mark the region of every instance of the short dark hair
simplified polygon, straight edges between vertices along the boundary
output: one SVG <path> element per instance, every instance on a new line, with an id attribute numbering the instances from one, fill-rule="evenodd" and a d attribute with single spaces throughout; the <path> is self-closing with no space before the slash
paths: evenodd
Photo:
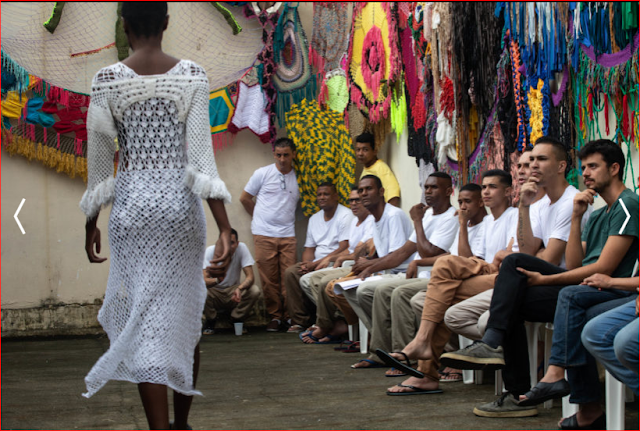
<path id="1" fill-rule="evenodd" d="M 512 187 L 513 183 L 512 175 L 509 173 L 501 169 L 490 169 L 492 170 L 485 171 L 482 175 L 482 179 L 489 177 L 499 177 L 501 183 L 507 187 Z"/>
<path id="2" fill-rule="evenodd" d="M 452 179 L 450 175 L 444 172 L 438 171 L 431 173 L 428 178 L 431 177 L 439 178 L 443 179 L 447 181 L 449 187 L 452 187 Z"/>
<path id="3" fill-rule="evenodd" d="M 359 180 L 361 181 L 365 179 L 369 179 L 373 180 L 377 187 L 379 189 L 383 188 L 382 182 L 381 182 L 380 178 L 374 175 L 370 174 L 364 176 Z"/>
<path id="4" fill-rule="evenodd" d="M 556 156 L 556 160 L 568 162 L 568 153 L 566 147 L 562 143 L 562 142 L 557 139 L 550 136 L 542 136 L 536 140 L 534 145 L 545 144 L 552 145 Z"/>
<path id="5" fill-rule="evenodd" d="M 473 183 L 468 183 L 460 188 L 460 192 L 466 191 L 482 193 L 482 188 L 480 185 Z"/>
<path id="6" fill-rule="evenodd" d="M 166 2 L 131 2 L 127 1 L 122 3 L 121 16 L 126 22 L 130 30 L 135 36 L 142 37 L 147 37 L 156 36 L 162 33 L 165 20 L 167 16 L 168 7 Z"/>
<path id="7" fill-rule="evenodd" d="M 321 183 L 320 183 L 317 188 L 318 189 L 322 187 L 329 187 L 335 192 L 337 192 L 337 188 L 336 188 L 335 184 L 329 181 L 325 181 Z"/>
<path id="8" fill-rule="evenodd" d="M 597 153 L 601 155 L 608 167 L 615 163 L 618 163 L 620 167 L 618 174 L 618 178 L 623 181 L 625 162 L 624 154 L 621 148 L 613 141 L 606 139 L 601 139 L 588 142 L 583 148 L 579 150 L 577 157 L 581 160 L 593 154 Z"/>
<path id="9" fill-rule="evenodd" d="M 353 184 L 351 187 L 351 191 L 357 191 L 359 187 L 358 184 Z"/>
<path id="10" fill-rule="evenodd" d="M 375 138 L 373 134 L 366 132 L 365 132 L 356 137 L 356 143 L 369 143 L 370 146 L 372 150 L 375 150 Z"/>
<path id="11" fill-rule="evenodd" d="M 290 138 L 285 137 L 279 138 L 278 138 L 273 145 L 274 151 L 276 147 L 289 147 L 292 151 L 296 151 L 296 147 L 294 142 Z"/>
<path id="12" fill-rule="evenodd" d="M 239 241 L 239 239 L 238 232 L 234 229 L 232 227 L 231 231 L 231 235 L 235 235 L 237 241 Z"/>

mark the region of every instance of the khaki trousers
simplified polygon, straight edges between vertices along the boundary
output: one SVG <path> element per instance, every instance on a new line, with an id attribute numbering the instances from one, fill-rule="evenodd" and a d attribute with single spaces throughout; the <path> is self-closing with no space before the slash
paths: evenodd
<path id="1" fill-rule="evenodd" d="M 453 332 L 464 336 L 473 340 L 480 340 L 483 336 L 485 332 L 489 316 L 489 310 L 494 289 L 490 289 L 452 306 L 445 312 L 444 322 Z"/>
<path id="2" fill-rule="evenodd" d="M 342 312 L 348 325 L 353 325 L 358 324 L 358 316 L 352 308 L 344 295 L 337 295 L 334 291 L 334 285 L 338 282 L 352 280 L 356 278 L 356 276 L 346 276 L 342 278 L 329 281 L 324 291 L 325 296 L 319 297 L 319 303 L 328 300 Z M 327 309 L 331 307 L 331 304 L 326 304 Z M 323 327 L 320 323 L 317 325 Z"/>
<path id="3" fill-rule="evenodd" d="M 287 303 L 286 302 L 287 309 L 292 325 L 298 325 L 306 327 L 310 324 L 312 310 L 315 309 L 315 306 L 308 296 L 303 291 L 300 284 L 300 280 L 302 276 L 299 272 L 303 263 L 299 262 L 289 267 L 285 272 L 284 284 L 285 283 Z"/>
<path id="4" fill-rule="evenodd" d="M 258 235 L 254 235 L 255 258 L 262 284 L 262 288 L 265 300 L 266 311 L 270 319 L 276 319 L 282 321 L 287 319 L 286 296 L 286 291 L 284 283 L 285 270 L 296 262 L 296 238 L 275 238 Z"/>
<path id="5" fill-rule="evenodd" d="M 398 274 L 387 274 L 381 275 L 382 279 L 373 281 L 365 281 L 355 288 L 350 289 L 344 292 L 344 296 L 361 321 L 363 322 L 369 332 L 372 332 L 372 323 L 373 301 L 375 292 L 378 287 L 386 284 L 390 279 L 401 280 L 407 279 L 404 273 Z"/>
<path id="6" fill-rule="evenodd" d="M 207 289 L 207 298 L 205 304 L 205 317 L 208 321 L 217 318 L 217 311 L 223 309 L 232 310 L 230 314 L 233 321 L 244 321 L 251 312 L 253 307 L 259 298 L 261 293 L 259 286 L 253 285 L 248 289 L 243 289 L 240 304 L 231 300 L 232 296 L 238 285 L 221 288 L 212 287 Z"/>
<path id="7" fill-rule="evenodd" d="M 372 323 L 370 351 L 374 353 L 377 348 L 387 351 L 401 351 L 414 337 L 419 325 L 419 321 L 411 308 L 410 301 L 413 296 L 422 290 L 426 289 L 429 281 L 428 279 L 417 279 L 396 278 L 385 280 L 385 283 L 379 283 L 374 293 L 372 312 Z M 372 354 L 370 358 L 379 362 L 377 355 Z"/>
<path id="8" fill-rule="evenodd" d="M 310 279 L 311 290 L 315 296 L 316 300 L 316 325 L 327 331 L 333 328 L 335 320 L 339 317 L 344 317 L 340 310 L 328 295 L 326 291 L 327 286 L 331 281 L 339 279 L 349 274 L 351 268 L 338 268 L 329 270 L 322 270 L 322 273 L 318 274 L 319 271 L 314 272 Z M 331 287 L 333 290 L 333 283 Z"/>
<path id="9" fill-rule="evenodd" d="M 481 259 L 449 255 L 438 258 L 431 272 L 431 278 L 427 291 L 421 319 L 436 323 L 436 327 L 433 334 L 431 344 L 434 360 L 424 361 L 419 361 L 419 369 L 435 380 L 439 380 L 438 370 L 440 357 L 450 337 L 451 332 L 444 322 L 444 314 L 451 305 L 458 303 L 486 290 L 492 289 L 497 275 L 490 264 Z"/>

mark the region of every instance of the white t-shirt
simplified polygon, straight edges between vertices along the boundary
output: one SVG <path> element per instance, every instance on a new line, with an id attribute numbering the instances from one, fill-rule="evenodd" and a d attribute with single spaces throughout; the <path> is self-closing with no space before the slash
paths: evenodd
<path id="1" fill-rule="evenodd" d="M 244 190 L 256 198 L 251 228 L 252 234 L 278 238 L 295 237 L 295 231 L 294 227 L 296 206 L 299 198 L 299 193 L 296 175 L 293 169 L 287 174 L 280 174 L 275 163 L 256 170 L 247 184 Z"/>
<path id="2" fill-rule="evenodd" d="M 400 209 L 386 202 L 382 217 L 374 223 L 373 239 L 378 257 L 381 258 L 399 249 L 405 244 L 411 233 L 412 227 L 411 219 Z M 406 266 L 411 261 L 411 257 L 400 266 Z"/>
<path id="3" fill-rule="evenodd" d="M 574 196 L 579 192 L 574 186 L 569 185 L 565 190 L 562 196 L 553 204 L 547 196 L 539 201 L 541 203 L 533 214 L 530 207 L 530 215 L 532 231 L 534 237 L 541 239 L 545 247 L 547 247 L 549 240 L 553 238 L 563 241 L 568 241 L 571 228 L 571 219 L 573 211 L 573 202 Z M 593 209 L 590 205 L 582 220 L 584 227 Z M 564 254 L 559 266 L 566 268 Z"/>
<path id="4" fill-rule="evenodd" d="M 506 248 L 513 237 L 514 242 L 512 250 L 517 252 L 517 235 L 518 209 L 513 207 L 508 207 L 496 220 L 492 214 L 485 216 L 483 221 L 485 232 L 483 256 L 485 262 L 492 263 L 497 252 Z"/>
<path id="5" fill-rule="evenodd" d="M 483 257 L 485 236 L 485 225 L 484 220 L 486 219 L 486 215 L 481 222 L 473 226 L 467 227 L 468 239 L 472 254 L 477 257 Z M 449 250 L 450 254 L 457 256 L 459 255 L 458 251 L 460 228 L 458 227 L 454 241 Z"/>
<path id="6" fill-rule="evenodd" d="M 358 217 L 354 217 L 350 227 L 349 244 L 349 253 L 353 253 L 357 245 L 361 242 L 365 242 L 373 237 L 373 232 L 375 221 L 374 216 L 370 214 L 360 225 L 357 225 L 358 221 Z"/>
<path id="7" fill-rule="evenodd" d="M 425 213 L 422 220 L 422 224 L 425 236 L 431 244 L 445 251 L 450 250 L 459 228 L 459 224 L 458 217 L 454 215 L 456 211 L 455 207 L 450 207 L 444 212 L 437 215 L 433 215 L 433 209 L 429 208 Z M 417 244 L 417 235 L 415 229 L 408 240 Z M 420 259 L 419 253 L 415 253 L 414 259 Z"/>
<path id="8" fill-rule="evenodd" d="M 241 271 L 245 267 L 254 265 L 254 261 L 248 248 L 243 242 L 239 242 L 238 247 L 233 255 L 225 276 L 224 280 L 216 285 L 215 287 L 222 288 L 237 285 L 240 283 Z M 215 245 L 206 248 L 203 264 L 203 269 L 207 268 L 210 264 L 210 262 L 213 258 L 215 250 Z"/>
<path id="9" fill-rule="evenodd" d="M 337 249 L 341 241 L 349 240 L 350 234 L 351 221 L 354 217 L 351 210 L 340 204 L 338 204 L 335 214 L 329 221 L 325 221 L 324 216 L 324 209 L 311 216 L 308 226 L 305 247 L 315 247 L 314 261 L 321 259 Z"/>

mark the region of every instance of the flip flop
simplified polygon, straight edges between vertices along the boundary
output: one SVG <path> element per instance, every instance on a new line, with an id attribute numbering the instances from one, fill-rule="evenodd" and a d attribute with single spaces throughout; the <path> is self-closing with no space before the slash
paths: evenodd
<path id="1" fill-rule="evenodd" d="M 406 353 L 399 351 L 392 353 L 398 353 L 404 356 L 406 364 L 400 361 L 393 357 L 387 352 L 380 349 L 376 349 L 376 354 L 387 366 L 395 368 L 409 375 L 419 378 L 424 378 L 425 376 L 423 373 L 411 367 L 410 359 Z"/>
<path id="2" fill-rule="evenodd" d="M 365 369 L 380 368 L 384 368 L 385 366 L 367 358 L 358 361 L 357 363 L 364 362 L 366 362 L 370 364 L 369 366 L 365 367 L 355 367 L 355 364 L 351 365 L 351 368 L 356 369 Z"/>
<path id="3" fill-rule="evenodd" d="M 357 341 L 355 342 L 354 342 L 347 348 L 343 350 L 342 349 L 342 353 L 361 353 L 360 344 L 361 343 Z"/>
<path id="4" fill-rule="evenodd" d="M 395 386 L 412 389 L 412 391 L 406 392 L 391 392 L 387 391 L 386 394 L 390 396 L 399 396 L 412 395 L 435 394 L 439 394 L 444 393 L 442 389 L 429 390 L 416 387 L 417 386 L 410 385 L 398 384 Z"/>
<path id="5" fill-rule="evenodd" d="M 442 377 L 438 380 L 441 382 L 458 382 L 463 381 L 463 377 L 462 373 L 456 372 L 441 372 L 439 373 Z M 455 378 L 451 379 L 447 379 L 448 376 L 456 376 Z"/>
<path id="6" fill-rule="evenodd" d="M 299 333 L 299 337 L 301 341 L 305 344 L 314 344 L 318 343 L 319 339 L 316 337 L 312 335 L 313 330 L 308 330 L 310 331 L 301 332 Z M 302 339 L 305 337 L 307 337 L 313 340 L 315 342 L 313 343 L 307 343 Z"/>
<path id="7" fill-rule="evenodd" d="M 339 351 L 344 351 L 351 348 L 351 347 L 354 343 L 353 341 L 349 340 L 343 340 L 338 347 L 334 347 L 334 350 Z"/>
<path id="8" fill-rule="evenodd" d="M 393 378 L 394 377 L 404 377 L 408 375 L 406 373 L 394 374 L 389 374 L 385 373 L 385 377 Z M 389 371 L 398 370 L 394 367 L 392 367 Z"/>

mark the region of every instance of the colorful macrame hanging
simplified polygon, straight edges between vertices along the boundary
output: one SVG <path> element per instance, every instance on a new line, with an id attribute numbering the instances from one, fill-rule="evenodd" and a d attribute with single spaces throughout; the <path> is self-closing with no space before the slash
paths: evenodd
<path id="1" fill-rule="evenodd" d="M 309 48 L 309 60 L 311 65 L 317 69 L 319 82 L 323 81 L 325 73 L 341 67 L 341 60 L 347 52 L 349 40 L 348 14 L 350 6 L 349 2 L 313 2 L 313 32 L 311 42 Z"/>
<path id="2" fill-rule="evenodd" d="M 290 110 L 292 105 L 300 103 L 303 99 L 315 99 L 317 91 L 317 81 L 312 78 L 311 68 L 309 64 L 309 51 L 306 36 L 299 18 L 297 6 L 291 6 L 287 3 L 278 21 L 274 34 L 273 51 L 276 68 L 272 78 L 273 85 L 277 91 L 276 108 L 276 115 L 279 127 L 283 127 L 286 113 Z"/>
<path id="3" fill-rule="evenodd" d="M 351 99 L 359 108 L 365 112 L 372 123 L 376 123 L 382 118 L 387 118 L 390 110 L 392 94 L 392 83 L 398 78 L 400 70 L 400 56 L 398 50 L 398 36 L 395 17 L 392 9 L 394 5 L 388 2 L 358 2 L 354 10 L 350 44 L 349 49 L 349 67 L 351 82 Z"/>
<path id="4" fill-rule="evenodd" d="M 237 96 L 238 88 L 238 84 L 235 83 L 231 85 L 214 91 L 210 93 L 209 102 L 209 110 L 210 128 L 212 136 L 214 151 L 222 149 L 231 144 L 232 139 L 232 135 L 227 131 L 235 110 L 234 100 Z"/>
<path id="5" fill-rule="evenodd" d="M 286 124 L 288 135 L 295 143 L 297 150 L 297 156 L 295 162 L 295 168 L 299 185 L 301 205 L 304 215 L 308 217 L 319 211 L 316 201 L 316 194 L 317 186 L 323 182 L 328 181 L 336 185 L 340 203 L 347 205 L 351 186 L 355 179 L 355 155 L 349 134 L 345 126 L 343 114 L 330 110 L 320 110 L 317 101 L 304 99 L 298 104 L 293 106 L 286 116 Z"/>

